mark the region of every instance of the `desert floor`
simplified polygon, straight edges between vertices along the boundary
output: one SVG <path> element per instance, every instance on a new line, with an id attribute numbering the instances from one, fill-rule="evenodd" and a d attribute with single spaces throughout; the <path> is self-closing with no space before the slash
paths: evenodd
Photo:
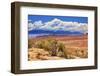
<path id="1" fill-rule="evenodd" d="M 29 61 L 36 60 L 52 60 L 67 59 L 77 59 L 84 58 L 88 58 L 88 47 L 87 49 L 88 45 L 88 37 L 87 35 L 83 35 L 81 36 L 43 36 L 35 38 L 30 38 L 28 41 L 28 47 L 29 45 L 28 52 L 28 59 Z M 64 46 L 64 50 L 62 52 L 58 52 L 57 50 L 56 54 L 58 55 L 54 55 L 54 56 L 50 54 L 51 53 L 46 50 L 42 48 L 38 48 L 34 46 L 38 43 L 37 42 L 39 43 L 39 41 L 43 41 L 44 40 L 47 42 L 42 42 L 42 45 L 46 45 L 46 47 L 50 48 L 49 45 L 49 44 L 46 40 L 48 40 L 48 39 L 52 40 L 56 40 L 58 43 L 62 43 Z M 63 54 L 65 55 L 62 55 Z"/>

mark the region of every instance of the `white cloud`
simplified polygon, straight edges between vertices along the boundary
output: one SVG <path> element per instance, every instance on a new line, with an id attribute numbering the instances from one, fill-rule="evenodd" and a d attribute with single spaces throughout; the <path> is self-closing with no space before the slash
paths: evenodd
<path id="1" fill-rule="evenodd" d="M 34 24 L 32 23 L 28 23 L 28 29 L 29 31 L 34 29 Z"/>
<path id="2" fill-rule="evenodd" d="M 56 18 L 48 22 L 46 22 L 43 24 L 44 23 L 40 20 L 41 21 L 36 21 L 33 23 L 29 23 L 29 30 L 36 29 L 50 30 L 56 31 L 58 30 L 69 31 L 73 31 L 71 32 L 76 31 L 78 31 L 83 33 L 87 33 L 88 29 L 88 27 L 87 23 L 83 23 L 73 22 L 69 22 L 63 21 L 59 19 Z"/>
<path id="3" fill-rule="evenodd" d="M 41 28 L 39 27 L 43 26 L 43 24 L 41 20 L 37 21 L 36 21 L 33 23 L 29 22 L 28 25 L 28 30 L 30 31 L 31 30 Z"/>

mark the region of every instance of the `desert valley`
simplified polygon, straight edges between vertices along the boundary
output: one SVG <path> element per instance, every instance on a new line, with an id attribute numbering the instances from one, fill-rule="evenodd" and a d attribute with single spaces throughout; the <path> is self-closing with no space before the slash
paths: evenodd
<path id="1" fill-rule="evenodd" d="M 28 59 L 29 61 L 36 60 L 52 60 L 67 59 L 77 59 L 84 58 L 88 58 L 88 47 L 87 49 L 88 44 L 87 43 L 88 39 L 88 35 L 82 35 L 80 36 L 42 36 L 34 38 L 31 38 L 27 41 L 29 41 L 28 45 L 29 43 L 28 47 L 29 45 L 28 54 Z"/>

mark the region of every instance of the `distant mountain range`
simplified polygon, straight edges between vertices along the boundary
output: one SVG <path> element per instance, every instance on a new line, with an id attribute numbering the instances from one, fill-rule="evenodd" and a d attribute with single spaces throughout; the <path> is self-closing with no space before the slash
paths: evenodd
<path id="1" fill-rule="evenodd" d="M 32 30 L 27 33 L 32 34 L 38 34 L 42 35 L 40 34 L 44 35 L 42 34 L 47 35 L 82 35 L 84 34 L 76 31 L 72 32 L 68 31 L 57 30 L 57 31 L 48 30 Z"/>

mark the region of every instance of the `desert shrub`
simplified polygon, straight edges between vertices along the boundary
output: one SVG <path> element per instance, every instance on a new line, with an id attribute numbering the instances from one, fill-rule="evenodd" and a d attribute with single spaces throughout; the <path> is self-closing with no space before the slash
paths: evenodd
<path id="1" fill-rule="evenodd" d="M 41 41 L 36 41 L 34 45 L 36 48 L 43 48 L 44 45 L 42 44 L 45 42 Z"/>
<path id="2" fill-rule="evenodd" d="M 58 56 L 63 57 L 64 55 L 65 45 L 62 43 L 61 43 L 58 41 L 54 39 L 47 39 L 43 40 L 40 40 L 36 42 L 35 42 L 34 46 L 37 48 L 40 48 L 45 50 L 49 52 L 51 56 Z"/>
<path id="3" fill-rule="evenodd" d="M 88 53 L 86 49 L 77 49 L 76 52 L 76 56 L 80 57 L 81 58 L 87 58 L 88 57 Z"/>
<path id="4" fill-rule="evenodd" d="M 34 44 L 34 41 L 31 39 L 29 39 L 28 42 L 28 48 L 32 48 Z"/>
<path id="5" fill-rule="evenodd" d="M 62 43 L 58 43 L 58 56 L 65 57 L 65 53 L 64 53 L 66 49 L 64 44 Z"/>

